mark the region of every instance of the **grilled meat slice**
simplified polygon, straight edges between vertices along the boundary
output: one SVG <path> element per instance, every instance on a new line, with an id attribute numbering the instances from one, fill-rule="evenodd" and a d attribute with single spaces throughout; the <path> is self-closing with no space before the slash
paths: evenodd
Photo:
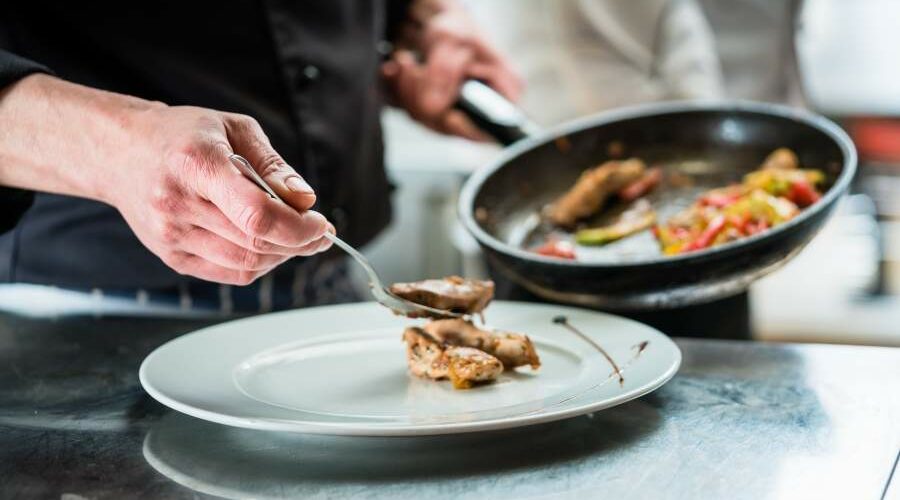
<path id="1" fill-rule="evenodd" d="M 444 356 L 448 364 L 447 374 L 454 387 L 458 389 L 470 389 L 474 384 L 487 382 L 495 380 L 502 373 L 504 366 L 499 359 L 475 348 L 449 346 L 445 351 Z"/>
<path id="2" fill-rule="evenodd" d="M 646 169 L 644 162 L 639 159 L 630 159 L 622 161 L 609 161 L 588 170 L 582 174 L 571 189 L 549 207 L 547 215 L 554 224 L 564 227 L 573 227 L 578 220 L 592 215 L 599 211 L 609 197 L 640 178 Z"/>
<path id="3" fill-rule="evenodd" d="M 464 314 L 473 314 L 478 313 L 485 309 L 493 297 L 494 291 L 494 281 L 467 280 L 458 276 L 451 276 L 441 279 L 431 279 L 422 281 L 406 283 L 397 283 L 390 286 L 390 292 L 407 300 L 434 308 Z M 415 313 L 410 317 L 426 317 L 427 313 Z"/>
<path id="4" fill-rule="evenodd" d="M 503 364 L 497 358 L 477 349 L 465 347 L 447 346 L 420 328 L 410 327 L 404 331 L 403 338 L 407 345 L 407 360 L 410 373 L 417 376 L 437 380 L 449 378 L 456 389 L 467 389 L 476 384 L 495 380 L 503 370 Z"/>
<path id="5" fill-rule="evenodd" d="M 407 359 L 409 371 L 415 376 L 436 379 L 447 377 L 448 364 L 444 354 L 445 349 L 442 343 L 420 328 L 416 327 L 409 327 L 404 331 L 403 338 L 407 347 Z"/>
<path id="6" fill-rule="evenodd" d="M 460 319 L 445 319 L 433 321 L 424 326 L 424 331 L 436 340 L 451 345 L 468 347 L 481 350 L 495 357 L 501 361 L 506 369 L 512 369 L 520 366 L 529 365 L 534 369 L 540 368 L 540 360 L 530 339 L 525 335 L 506 332 L 494 332 L 480 329 L 470 322 Z"/>

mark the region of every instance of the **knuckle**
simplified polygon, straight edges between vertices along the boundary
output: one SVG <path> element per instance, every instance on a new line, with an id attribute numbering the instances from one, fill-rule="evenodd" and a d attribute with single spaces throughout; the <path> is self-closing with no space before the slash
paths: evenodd
<path id="1" fill-rule="evenodd" d="M 157 230 L 159 240 L 166 245 L 172 246 L 180 241 L 183 233 L 182 228 L 172 220 L 166 219 L 159 223 Z"/>
<path id="2" fill-rule="evenodd" d="M 281 156 L 273 151 L 271 151 L 264 154 L 260 160 L 261 175 L 265 177 L 278 172 L 285 168 L 286 166 Z"/>
<path id="3" fill-rule="evenodd" d="M 257 120 L 251 116 L 243 114 L 233 114 L 232 117 L 233 122 L 239 127 L 247 129 L 256 129 L 261 128 Z"/>
<path id="4" fill-rule="evenodd" d="M 239 264 L 242 269 L 251 270 L 259 270 L 263 264 L 264 259 L 261 254 L 248 250 L 243 250 L 239 256 Z"/>
<path id="5" fill-rule="evenodd" d="M 257 237 L 267 234 L 272 228 L 275 222 L 275 217 L 274 213 L 264 207 L 254 206 L 246 206 L 241 211 L 239 215 L 239 221 L 243 230 L 250 236 Z"/>
<path id="6" fill-rule="evenodd" d="M 154 190 L 151 196 L 150 205 L 155 211 L 167 214 L 177 213 L 181 210 L 183 203 L 183 195 L 176 189 L 169 185 L 171 181 L 164 181 L 164 185 Z"/>
<path id="7" fill-rule="evenodd" d="M 250 246 L 254 252 L 266 253 L 271 252 L 274 248 L 273 244 L 259 237 L 254 236 L 250 238 Z"/>
<path id="8" fill-rule="evenodd" d="M 197 142 L 192 141 L 181 145 L 171 152 L 167 163 L 178 173 L 190 172 L 204 173 L 211 171 L 212 159 L 211 148 Z"/>

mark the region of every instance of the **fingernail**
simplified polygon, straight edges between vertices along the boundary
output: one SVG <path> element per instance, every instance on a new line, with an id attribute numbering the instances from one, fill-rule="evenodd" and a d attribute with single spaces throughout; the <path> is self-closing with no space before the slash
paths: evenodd
<path id="1" fill-rule="evenodd" d="M 285 181 L 286 185 L 291 191 L 299 193 L 313 193 L 313 190 L 309 184 L 299 176 L 291 176 Z"/>

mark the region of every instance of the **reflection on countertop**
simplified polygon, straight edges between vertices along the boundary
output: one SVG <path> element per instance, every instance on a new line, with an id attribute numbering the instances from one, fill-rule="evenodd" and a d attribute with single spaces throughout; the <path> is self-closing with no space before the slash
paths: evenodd
<path id="1" fill-rule="evenodd" d="M 56 497 L 69 493 L 87 498 L 193 498 L 220 495 L 233 498 L 288 497 L 330 498 L 352 496 L 391 498 L 406 494 L 434 499 L 468 495 L 514 497 L 542 495 L 671 498 L 796 498 L 878 498 L 884 491 L 900 446 L 900 349 L 777 344 L 678 339 L 685 358 L 681 370 L 665 387 L 641 399 L 586 417 L 524 429 L 459 436 L 395 439 L 337 438 L 271 433 L 224 427 L 173 413 L 151 400 L 140 388 L 136 370 L 145 356 L 163 342 L 208 323 L 200 321 L 122 318 L 64 318 L 46 320 L 0 315 L 0 478 L 5 496 Z"/>

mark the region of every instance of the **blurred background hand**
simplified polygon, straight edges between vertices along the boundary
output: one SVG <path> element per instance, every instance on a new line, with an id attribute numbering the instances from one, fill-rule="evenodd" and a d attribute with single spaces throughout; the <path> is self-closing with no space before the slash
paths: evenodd
<path id="1" fill-rule="evenodd" d="M 457 99 L 460 87 L 467 78 L 481 80 L 511 100 L 517 101 L 522 91 L 522 83 L 505 58 L 493 48 L 479 31 L 475 23 L 463 7 L 453 0 L 421 0 L 414 3 L 410 10 L 410 20 L 405 26 L 400 42 L 400 48 L 394 52 L 392 59 L 383 65 L 382 70 L 390 96 L 397 105 L 407 110 L 413 118 L 436 131 L 475 140 L 490 140 L 463 113 L 453 107 Z"/>

